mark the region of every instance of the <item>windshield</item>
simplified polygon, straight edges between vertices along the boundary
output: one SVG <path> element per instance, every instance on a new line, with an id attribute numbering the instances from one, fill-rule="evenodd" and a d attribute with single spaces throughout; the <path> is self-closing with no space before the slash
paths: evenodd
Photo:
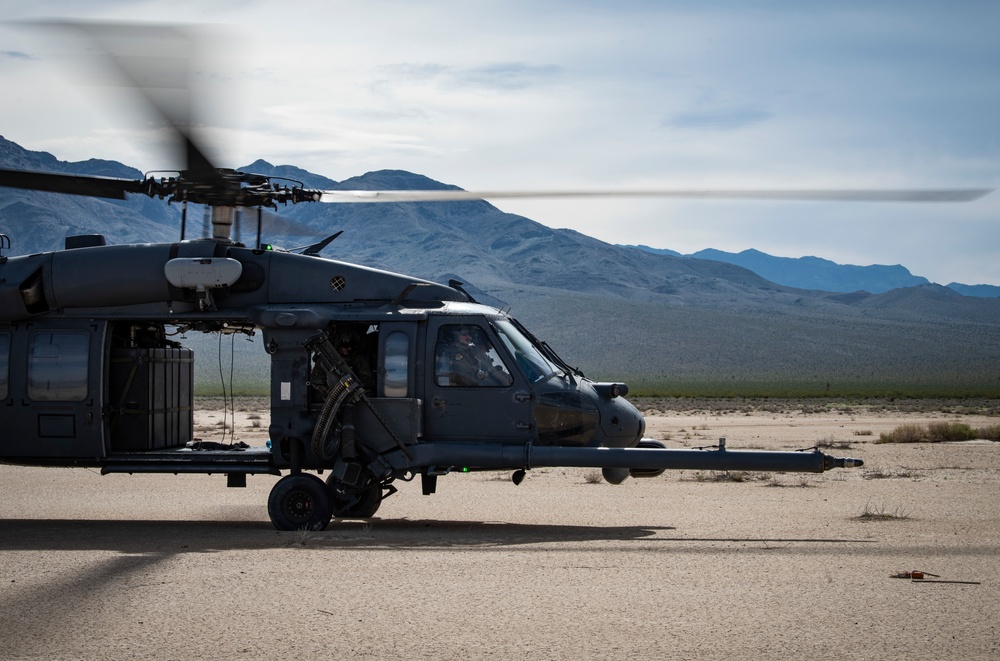
<path id="1" fill-rule="evenodd" d="M 530 382 L 537 383 L 556 374 L 563 376 L 561 369 L 546 358 L 540 350 L 509 321 L 504 319 L 493 320 L 492 324 L 508 350 L 513 355 L 518 366 Z"/>

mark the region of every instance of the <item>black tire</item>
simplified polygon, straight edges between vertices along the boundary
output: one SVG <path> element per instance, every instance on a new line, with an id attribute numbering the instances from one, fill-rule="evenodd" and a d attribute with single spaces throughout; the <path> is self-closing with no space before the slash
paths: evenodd
<path id="1" fill-rule="evenodd" d="M 382 500 L 382 487 L 378 482 L 368 481 L 364 487 L 348 487 L 330 475 L 327 479 L 327 485 L 332 498 L 333 506 L 333 515 L 338 518 L 371 518 L 378 510 Z"/>
<path id="2" fill-rule="evenodd" d="M 268 512 L 272 522 L 277 529 L 286 531 L 305 530 L 315 531 L 322 530 L 328 525 L 332 517 L 333 507 L 330 491 L 319 477 L 305 473 L 286 475 L 276 483 L 271 491 L 268 502 Z"/>

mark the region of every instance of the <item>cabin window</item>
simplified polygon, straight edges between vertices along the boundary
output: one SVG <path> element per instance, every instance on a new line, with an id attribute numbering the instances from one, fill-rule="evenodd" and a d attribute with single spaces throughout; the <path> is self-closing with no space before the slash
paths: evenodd
<path id="1" fill-rule="evenodd" d="M 36 401 L 81 401 L 86 399 L 89 361 L 89 335 L 84 332 L 39 332 L 32 336 L 29 349 L 28 370 L 28 397 Z"/>
<path id="2" fill-rule="evenodd" d="M 10 352 L 11 335 L 7 333 L 0 333 L 0 399 L 6 399 L 8 395 Z"/>
<path id="3" fill-rule="evenodd" d="M 386 397 L 399 397 L 404 398 L 409 396 L 408 385 L 409 339 L 404 331 L 394 331 L 386 337 L 385 342 L 383 391 Z"/>
<path id="4" fill-rule="evenodd" d="M 440 328 L 435 353 L 435 381 L 438 386 L 481 387 L 502 387 L 512 385 L 513 379 L 509 370 L 496 351 L 482 327 L 471 325 L 445 325 Z"/>

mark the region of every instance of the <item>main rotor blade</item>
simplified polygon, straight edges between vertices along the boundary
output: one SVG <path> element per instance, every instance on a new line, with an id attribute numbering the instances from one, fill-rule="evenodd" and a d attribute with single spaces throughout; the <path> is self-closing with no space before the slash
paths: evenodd
<path id="1" fill-rule="evenodd" d="M 68 30 L 79 35 L 99 50 L 100 62 L 120 79 L 123 86 L 134 90 L 145 102 L 159 120 L 168 126 L 184 153 L 184 169 L 188 178 L 224 188 L 226 183 L 205 151 L 192 134 L 193 119 L 191 115 L 190 78 L 192 70 L 192 52 L 198 43 L 182 25 L 113 23 L 53 20 L 37 23 L 42 26 Z"/>
<path id="2" fill-rule="evenodd" d="M 331 203 L 422 202 L 437 201 L 460 201 L 513 198 L 628 197 L 642 197 L 755 200 L 891 202 L 962 202 L 973 201 L 991 193 L 995 189 L 902 189 L 892 190 L 838 189 L 764 190 L 742 189 L 682 189 L 539 191 L 472 191 L 450 189 L 442 190 L 323 190 L 320 201 Z"/>
<path id="3" fill-rule="evenodd" d="M 141 182 L 130 180 L 91 176 L 71 175 L 0 169 L 0 186 L 41 191 L 124 200 L 126 192 L 138 192 Z"/>

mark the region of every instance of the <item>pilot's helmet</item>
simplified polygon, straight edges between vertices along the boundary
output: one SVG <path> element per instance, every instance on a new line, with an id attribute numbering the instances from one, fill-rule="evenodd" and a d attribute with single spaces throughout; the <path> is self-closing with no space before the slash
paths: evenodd
<path id="1" fill-rule="evenodd" d="M 473 326 L 457 326 L 454 332 L 454 338 L 456 341 L 460 341 L 466 336 L 470 342 L 475 342 L 478 338 L 478 329 Z"/>

